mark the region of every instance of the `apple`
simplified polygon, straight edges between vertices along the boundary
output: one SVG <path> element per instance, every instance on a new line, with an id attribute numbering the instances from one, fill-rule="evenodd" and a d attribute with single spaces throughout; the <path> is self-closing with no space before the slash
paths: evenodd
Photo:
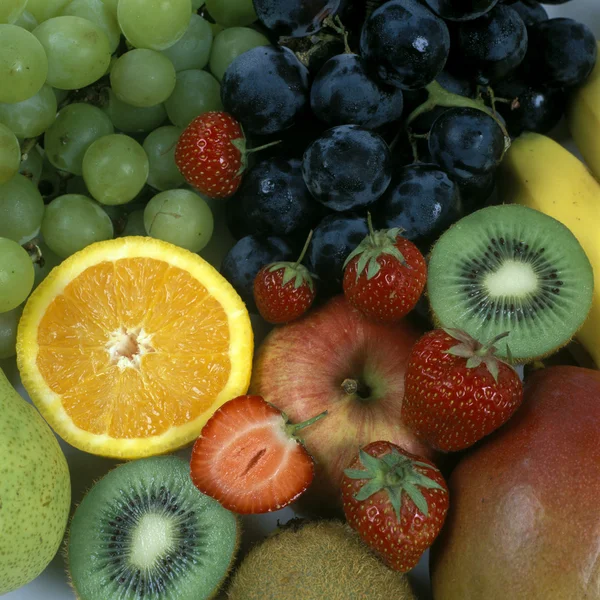
<path id="1" fill-rule="evenodd" d="M 600 493 L 600 371 L 560 365 L 544 369 L 526 380 L 524 404 L 509 422 L 472 451 L 456 467 L 449 481 L 451 504 L 445 525 L 431 552 L 432 594 L 438 600 L 600 600 L 600 571 L 598 561 L 600 534 L 600 513 L 598 509 Z"/>
<path id="2" fill-rule="evenodd" d="M 250 391 L 261 396 L 284 412 L 294 422 L 302 422 L 327 410 L 327 416 L 300 433 L 306 447 L 316 462 L 316 476 L 303 502 L 304 506 L 323 514 L 334 512 L 340 508 L 340 486 L 342 475 L 360 448 L 371 442 L 379 440 L 391 441 L 412 453 L 434 458 L 434 452 L 422 443 L 402 421 L 401 412 L 404 393 L 404 373 L 410 350 L 422 332 L 407 320 L 391 326 L 372 322 L 349 304 L 343 296 L 337 296 L 299 320 L 275 329 L 269 334 L 257 352 Z"/>

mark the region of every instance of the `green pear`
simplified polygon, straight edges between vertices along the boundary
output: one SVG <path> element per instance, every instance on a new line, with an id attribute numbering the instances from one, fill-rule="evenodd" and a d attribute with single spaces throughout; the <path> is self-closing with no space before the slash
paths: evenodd
<path id="1" fill-rule="evenodd" d="M 0 368 L 0 595 L 14 590 L 28 583 L 37 577 L 54 557 L 59 549 L 67 524 L 71 500 L 71 483 L 66 459 L 52 431 L 37 411 L 16 392 Z"/>

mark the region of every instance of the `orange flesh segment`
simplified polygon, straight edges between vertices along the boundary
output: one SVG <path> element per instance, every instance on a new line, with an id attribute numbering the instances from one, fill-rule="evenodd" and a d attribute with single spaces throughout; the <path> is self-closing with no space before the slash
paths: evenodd
<path id="1" fill-rule="evenodd" d="M 195 419 L 211 407 L 215 398 L 227 383 L 231 368 L 229 353 L 230 336 L 227 316 L 222 306 L 211 296 L 203 285 L 188 273 L 163 261 L 147 258 L 126 258 L 112 262 L 106 261 L 90 267 L 69 283 L 61 294 L 52 301 L 41 320 L 38 330 L 39 353 L 36 364 L 50 389 L 60 396 L 64 409 L 77 427 L 94 434 L 127 439 L 155 436 Z"/>

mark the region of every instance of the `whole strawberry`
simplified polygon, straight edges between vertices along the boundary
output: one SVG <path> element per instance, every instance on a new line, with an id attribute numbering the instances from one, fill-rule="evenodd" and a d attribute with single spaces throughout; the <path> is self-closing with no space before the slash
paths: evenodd
<path id="1" fill-rule="evenodd" d="M 260 314 L 264 320 L 272 324 L 281 324 L 297 319 L 308 311 L 315 299 L 316 295 L 314 281 L 307 268 L 301 264 L 311 240 L 312 231 L 299 258 L 295 263 L 287 262 L 280 262 L 267 265 L 259 271 L 254 281 L 254 299 Z"/>
<path id="2" fill-rule="evenodd" d="M 210 198 L 227 198 L 234 194 L 240 186 L 243 174 L 247 167 L 249 154 L 268 146 L 247 150 L 246 141 L 241 125 L 230 115 L 224 112 L 212 111 L 196 117 L 181 134 L 175 150 L 175 161 L 178 168 L 188 183 Z"/>
<path id="3" fill-rule="evenodd" d="M 512 367 L 495 356 L 495 343 L 506 337 L 506 333 L 483 345 L 462 331 L 451 329 L 436 329 L 425 334 L 413 347 L 405 375 L 405 394 L 402 407 L 402 419 L 420 437 L 432 446 L 443 451 L 457 451 L 469 447 L 505 423 L 519 407 L 523 399 L 523 385 L 518 375 Z"/>
<path id="4" fill-rule="evenodd" d="M 350 526 L 357 530 L 361 537 L 383 560 L 392 569 L 403 572 L 410 571 L 419 561 L 421 556 L 432 544 L 443 526 L 449 505 L 449 495 L 446 482 L 437 467 L 428 459 L 416 456 L 389 442 L 377 440 L 359 451 L 359 455 L 345 472 L 342 482 L 342 497 L 345 516 Z"/>
<path id="5" fill-rule="evenodd" d="M 400 229 L 373 231 L 371 219 L 369 215 L 369 234 L 346 259 L 343 281 L 344 294 L 351 304 L 371 319 L 386 323 L 397 322 L 414 308 L 422 294 L 427 280 L 427 267 L 424 257 L 414 244 L 400 235 Z"/>

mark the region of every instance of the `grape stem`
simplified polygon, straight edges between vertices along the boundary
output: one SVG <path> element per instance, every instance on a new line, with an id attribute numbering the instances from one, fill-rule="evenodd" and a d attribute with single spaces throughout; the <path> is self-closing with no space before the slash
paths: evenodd
<path id="1" fill-rule="evenodd" d="M 351 54 L 353 53 L 349 45 L 349 34 L 338 15 L 334 17 L 330 15 L 323 21 L 323 24 L 342 36 L 344 41 L 345 53 L 347 54 Z"/>
<path id="2" fill-rule="evenodd" d="M 419 116 L 434 109 L 438 106 L 453 108 L 451 107 L 458 107 L 473 108 L 483 112 L 495 120 L 501 129 L 505 140 L 504 154 L 508 150 L 511 144 L 511 140 L 506 128 L 502 122 L 497 116 L 494 111 L 489 109 L 483 102 L 453 93 L 443 87 L 435 80 L 425 87 L 428 94 L 427 100 L 411 112 L 408 117 L 406 123 L 407 128 Z"/>
<path id="3" fill-rule="evenodd" d="M 21 153 L 21 160 L 23 161 L 27 160 L 29 153 L 37 146 L 38 140 L 43 136 L 38 136 L 40 137 L 30 138 L 24 140 Z"/>
<path id="4" fill-rule="evenodd" d="M 41 249 L 38 244 L 39 243 L 37 239 L 35 239 L 23 245 L 23 247 L 28 253 L 33 263 L 38 265 L 41 268 L 43 268 L 45 264 L 45 260 Z"/>

